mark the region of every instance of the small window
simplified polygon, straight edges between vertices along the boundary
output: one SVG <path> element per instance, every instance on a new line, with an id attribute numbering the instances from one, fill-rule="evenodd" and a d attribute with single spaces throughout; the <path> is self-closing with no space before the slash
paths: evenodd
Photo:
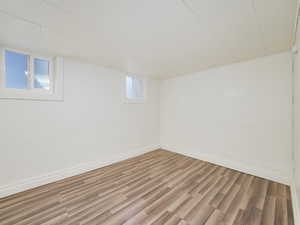
<path id="1" fill-rule="evenodd" d="M 146 95 L 145 89 L 146 84 L 145 79 L 143 79 L 133 76 L 126 76 L 126 99 L 133 102 L 140 102 L 145 100 L 145 93 Z"/>
<path id="2" fill-rule="evenodd" d="M 3 64 L 0 76 L 1 80 L 0 98 L 32 99 L 49 100 L 62 100 L 62 69 L 63 69 L 61 57 L 43 57 L 34 55 L 30 53 L 25 53 L 20 51 L 7 49 L 2 49 L 3 53 L 0 58 L 3 57 L 2 61 Z"/>
<path id="3" fill-rule="evenodd" d="M 46 59 L 39 58 L 25 54 L 8 50 L 5 50 L 4 58 L 5 62 L 5 72 L 6 88 L 25 89 L 31 89 L 35 88 L 40 89 L 44 89 L 50 91 L 50 60 Z M 33 68 L 33 71 L 30 69 Z"/>

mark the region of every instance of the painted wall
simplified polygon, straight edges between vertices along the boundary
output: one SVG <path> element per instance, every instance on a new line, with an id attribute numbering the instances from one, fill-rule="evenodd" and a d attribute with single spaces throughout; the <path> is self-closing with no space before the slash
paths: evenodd
<path id="1" fill-rule="evenodd" d="M 145 104 L 124 104 L 122 96 L 125 74 L 96 66 L 65 59 L 64 69 L 65 79 L 65 96 L 63 102 L 43 101 L 9 100 L 0 99 L 0 149 L 1 153 L 0 162 L 0 192 L 7 185 L 17 186 L 24 181 L 25 186 L 32 181 L 39 185 L 39 176 L 47 175 L 60 178 L 60 171 L 69 171 L 68 175 L 80 171 L 80 167 L 89 168 L 89 162 L 97 162 L 98 167 L 151 150 L 159 146 L 159 81 L 148 80 L 148 98 Z M 74 168 L 71 170 L 64 170 L 68 168 Z"/>
<path id="2" fill-rule="evenodd" d="M 163 81 L 161 87 L 161 115 L 160 119 L 161 141 L 163 148 L 175 151 L 237 169 L 241 169 L 250 173 L 264 176 L 271 179 L 286 183 L 290 182 L 292 172 L 291 121 L 291 95 L 292 91 L 291 84 L 291 56 L 289 52 L 262 58 L 251 61 L 240 63 Z"/>
<path id="3" fill-rule="evenodd" d="M 296 204 L 299 204 L 300 200 L 300 51 L 299 53 L 300 47 L 300 26 L 298 23 L 298 32 L 296 40 L 296 46 L 298 50 L 298 54 L 294 54 L 294 75 L 293 79 L 294 89 L 293 87 L 294 93 L 294 113 L 293 111 L 294 119 L 294 139 L 293 137 L 294 143 L 294 154 L 295 172 L 294 170 L 295 181 L 297 192 L 298 203 Z M 300 219 L 300 213 L 298 212 L 299 221 Z"/>
<path id="4" fill-rule="evenodd" d="M 1 137 L 0 148 L 0 196 L 11 191 L 12 186 L 18 191 L 33 184 L 39 185 L 46 180 L 61 178 L 61 172 L 68 176 L 75 174 L 83 168 L 92 169 L 157 148 L 159 140 L 164 148 L 203 159 L 271 178 L 279 178 L 283 183 L 290 179 L 292 167 L 291 162 L 291 58 L 289 52 L 247 62 L 236 64 L 163 81 L 160 89 L 160 81 L 149 80 L 148 99 L 145 104 L 123 104 L 122 89 L 125 74 L 100 67 L 71 60 L 65 60 L 65 97 L 63 102 L 41 101 L 6 100 L 0 99 L 0 133 Z M 44 174 L 50 177 L 44 180 Z"/>

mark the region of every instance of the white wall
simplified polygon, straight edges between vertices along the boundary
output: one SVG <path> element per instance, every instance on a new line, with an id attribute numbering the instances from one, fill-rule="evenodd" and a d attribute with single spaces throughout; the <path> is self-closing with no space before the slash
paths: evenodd
<path id="1" fill-rule="evenodd" d="M 210 161 L 286 183 L 290 182 L 292 172 L 291 121 L 291 56 L 289 52 L 277 55 L 257 59 L 252 61 L 240 63 L 163 81 L 161 87 L 161 115 L 160 119 L 161 141 L 163 148 L 194 156 L 201 159 Z"/>
<path id="2" fill-rule="evenodd" d="M 159 129 L 161 143 L 164 148 L 247 171 L 270 178 L 278 178 L 283 182 L 288 182 L 291 170 L 291 54 L 286 53 L 237 64 L 163 81 L 160 90 L 160 81 L 149 80 L 148 101 L 144 104 L 124 104 L 122 100 L 122 89 L 124 74 L 92 65 L 65 59 L 65 97 L 63 102 L 8 100 L 0 99 L 0 152 L 0 196 L 15 192 L 53 180 L 62 178 L 61 174 L 68 176 L 75 174 L 79 171 L 95 168 L 151 150 L 159 145 Z M 159 103 L 161 109 L 159 114 Z"/>
<path id="3" fill-rule="evenodd" d="M 298 23 L 298 32 L 296 40 L 296 46 L 298 49 L 298 54 L 294 54 L 294 75 L 293 80 L 294 88 L 294 113 L 293 111 L 294 119 L 294 139 L 293 137 L 294 143 L 294 155 L 295 171 L 294 171 L 296 191 L 297 191 L 297 196 L 298 200 L 296 204 L 300 203 L 300 51 L 299 53 L 300 47 L 300 26 Z M 300 222 L 300 218 L 299 207 L 298 210 L 298 214 L 296 214 Z"/>
<path id="4" fill-rule="evenodd" d="M 148 99 L 145 104 L 123 104 L 122 89 L 125 74 L 107 69 L 70 60 L 65 60 L 64 68 L 65 82 L 65 96 L 63 102 L 11 100 L 0 99 L 0 134 L 1 138 L 0 145 L 0 196 L 14 191 L 9 188 L 16 187 L 16 192 L 30 186 L 39 185 L 48 180 L 61 178 L 61 172 L 69 175 L 94 166 L 98 167 L 148 151 L 159 146 L 159 81 L 149 80 Z M 98 161 L 91 167 L 87 163 Z M 64 170 L 71 167 L 71 170 Z M 50 179 L 45 178 L 46 174 Z"/>

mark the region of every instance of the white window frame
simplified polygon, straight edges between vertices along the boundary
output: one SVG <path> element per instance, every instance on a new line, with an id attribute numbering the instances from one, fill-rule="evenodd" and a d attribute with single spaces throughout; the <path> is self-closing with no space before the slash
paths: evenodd
<path id="1" fill-rule="evenodd" d="M 40 100 L 44 100 L 63 101 L 63 57 L 55 57 L 37 54 L 31 53 L 33 52 L 24 51 L 12 48 L 4 47 L 0 47 L 0 99 L 9 99 Z M 6 79 L 5 56 L 5 51 L 10 51 L 22 54 L 29 55 L 29 64 L 28 66 L 30 79 L 28 79 L 30 88 L 29 89 L 25 89 L 7 88 L 5 80 Z M 49 90 L 44 89 L 40 88 L 34 88 L 34 59 L 41 59 L 49 61 L 49 74 L 50 86 Z"/>
<path id="2" fill-rule="evenodd" d="M 124 77 L 123 81 L 123 85 L 122 86 L 124 87 L 123 94 L 124 103 L 135 104 L 139 104 L 146 103 L 147 99 L 147 91 L 148 79 L 145 77 L 130 74 L 126 74 Z M 137 99 L 131 99 L 127 98 L 127 76 L 133 77 L 139 79 L 143 81 L 143 98 Z"/>

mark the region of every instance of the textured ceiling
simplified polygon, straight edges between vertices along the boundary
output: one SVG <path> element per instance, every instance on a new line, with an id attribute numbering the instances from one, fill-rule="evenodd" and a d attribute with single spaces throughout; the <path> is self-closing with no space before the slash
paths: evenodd
<path id="1" fill-rule="evenodd" d="M 208 68 L 250 59 L 288 50 L 292 46 L 294 24 L 297 0 L 228 0 L 224 1 L 216 0 L 138 0 L 0 0 L 0 43 L 7 46 L 45 53 L 68 56 L 130 73 L 165 78 L 203 70 Z"/>

